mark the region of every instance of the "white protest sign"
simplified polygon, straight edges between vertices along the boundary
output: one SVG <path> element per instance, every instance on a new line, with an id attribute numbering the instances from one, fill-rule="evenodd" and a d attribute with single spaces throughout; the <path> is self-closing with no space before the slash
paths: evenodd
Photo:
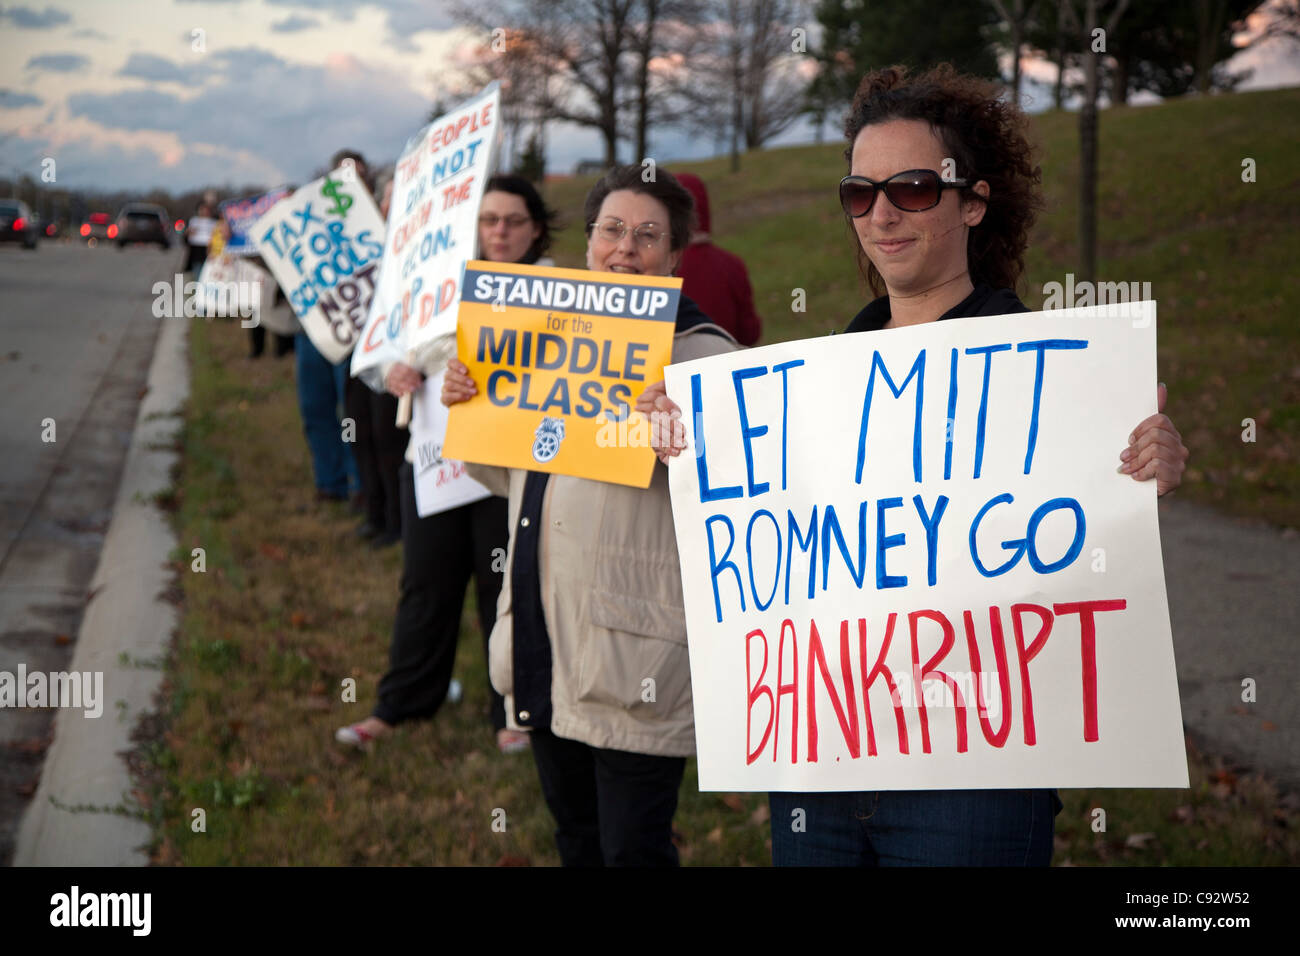
<path id="1" fill-rule="evenodd" d="M 448 410 L 439 399 L 445 373 L 444 369 L 436 375 L 427 379 L 413 397 L 415 413 L 410 428 L 410 441 L 415 457 L 414 465 L 415 493 L 418 517 L 425 517 L 488 497 L 492 494 L 481 484 L 468 476 L 464 463 L 441 457 L 448 419 Z"/>
<path id="2" fill-rule="evenodd" d="M 1155 484 L 1115 472 L 1132 428 L 1156 411 L 1155 303 L 960 320 L 774 345 L 668 367 L 665 380 L 686 421 L 690 447 L 669 466 L 688 627 L 701 789 L 801 791 L 1058 787 L 1187 787 L 1188 777 L 1157 521 Z"/>
<path id="3" fill-rule="evenodd" d="M 248 260 L 223 249 L 218 255 L 206 258 L 197 278 L 198 286 L 197 313 L 210 318 L 223 317 L 240 317 L 247 328 L 259 325 L 264 307 L 268 310 L 274 297 L 274 287 L 271 277 L 266 271 Z"/>
<path id="4" fill-rule="evenodd" d="M 465 262 L 475 257 L 478 213 L 485 184 L 494 168 L 499 122 L 499 86 L 494 82 L 475 98 L 424 128 L 409 144 L 397 160 L 388 223 L 388 241 L 377 296 L 369 312 L 361 342 L 352 358 L 351 375 L 384 362 L 409 361 L 408 352 L 419 352 L 437 363 L 455 354 L 455 334 L 461 276 Z"/>
<path id="5" fill-rule="evenodd" d="M 384 243 L 384 224 L 375 203 L 350 166 L 342 167 L 296 190 L 291 196 L 279 200 L 259 219 L 251 231 L 256 240 L 260 254 L 279 283 L 312 343 L 331 363 L 338 364 L 347 357 L 360 334 L 374 294 Z"/>

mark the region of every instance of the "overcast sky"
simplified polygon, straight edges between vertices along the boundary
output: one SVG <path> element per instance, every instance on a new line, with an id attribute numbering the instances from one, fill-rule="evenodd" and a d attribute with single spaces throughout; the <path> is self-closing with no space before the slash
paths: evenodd
<path id="1" fill-rule="evenodd" d="M 112 189 L 163 188 L 176 191 L 199 186 L 303 181 L 337 149 L 349 146 L 376 160 L 394 158 L 407 138 L 421 126 L 450 60 L 472 38 L 454 28 L 446 0 L 56 0 L 0 5 L 0 175 L 40 177 L 43 159 L 54 158 L 59 185 Z M 1254 66 L 1257 73 L 1245 89 L 1300 84 L 1300 60 L 1275 46 L 1240 54 L 1233 66 Z M 600 139 L 591 129 L 551 127 L 548 160 L 550 172 L 568 172 L 579 159 L 602 157 Z M 651 154 L 665 162 L 714 154 L 719 144 L 671 129 L 651 138 Z M 782 137 L 780 142 L 811 141 L 812 131 L 805 123 Z M 1031 108 L 1049 106 L 1046 88 L 1030 88 Z"/>

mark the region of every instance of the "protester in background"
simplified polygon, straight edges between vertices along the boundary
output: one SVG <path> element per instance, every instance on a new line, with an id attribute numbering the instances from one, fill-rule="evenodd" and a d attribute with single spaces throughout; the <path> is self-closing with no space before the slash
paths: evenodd
<path id="1" fill-rule="evenodd" d="M 491 682 L 507 697 L 513 722 L 532 729 L 533 751 L 545 799 L 557 823 L 556 840 L 564 865 L 677 865 L 671 827 L 687 757 L 696 750 L 680 571 L 665 469 L 656 466 L 649 489 L 514 469 L 470 465 L 469 472 L 490 488 L 508 494 L 511 535 L 506 574 L 491 643 Z M 591 190 L 584 205 L 589 270 L 655 276 L 671 276 L 689 240 L 691 195 L 667 172 L 645 183 L 640 164 L 613 168 Z M 736 349 L 736 341 L 684 296 L 680 298 L 671 361 L 678 362 Z M 450 361 L 442 394 L 446 405 L 470 399 L 477 391 L 464 363 Z M 655 679 L 653 700 L 643 699 L 647 676 Z"/>
<path id="2" fill-rule="evenodd" d="M 206 259 L 213 232 L 219 221 L 214 217 L 215 206 L 206 199 L 200 201 L 186 228 L 187 256 L 183 271 L 198 274 Z"/>
<path id="3" fill-rule="evenodd" d="M 376 392 L 359 379 L 349 376 L 346 387 L 347 412 L 355 423 L 355 441 L 352 449 L 356 460 L 363 499 L 363 518 L 356 530 L 357 535 L 377 549 L 388 547 L 402 541 L 401 494 L 400 470 L 409 438 L 409 430 L 396 424 L 398 399 L 388 392 Z M 376 175 L 375 192 L 381 196 L 379 206 L 386 221 L 391 199 L 393 170 L 391 166 Z M 359 161 L 364 171 L 364 161 L 354 154 L 335 156 L 335 169 L 344 158 Z"/>
<path id="4" fill-rule="evenodd" d="M 350 442 L 344 442 L 340 409 L 344 407 L 349 378 L 347 358 L 336 366 L 329 362 L 318 350 L 305 332 L 300 330 L 295 337 L 295 362 L 299 404 L 311 456 L 318 500 L 346 501 L 351 497 L 354 507 L 361 507 L 360 477 Z M 357 181 L 351 188 L 366 188 L 367 168 L 359 153 L 343 149 L 332 158 L 330 166 L 331 171 L 348 159 L 354 166 Z"/>
<path id="5" fill-rule="evenodd" d="M 495 496 L 425 517 L 417 516 L 412 450 L 400 472 L 402 533 L 404 548 L 401 590 L 390 650 L 390 667 L 380 683 L 374 714 L 359 723 L 338 730 L 338 741 L 361 746 L 388 735 L 397 724 L 410 719 L 433 717 L 446 697 L 453 670 L 465 594 L 471 574 L 475 580 L 478 611 L 485 649 L 496 620 L 503 559 L 508 541 L 505 498 Z M 534 187 L 520 176 L 500 175 L 488 180 L 479 212 L 479 256 L 490 261 L 554 265 L 543 255 L 550 246 L 553 216 Z M 504 753 L 518 753 L 528 747 L 528 734 L 508 728 L 503 697 L 491 689 L 491 719 L 499 749 Z M 398 397 L 422 387 L 423 375 L 400 361 L 385 371 L 384 378 L 391 393 Z"/>
<path id="6" fill-rule="evenodd" d="M 298 320 L 278 284 L 271 275 L 261 255 L 251 256 L 248 262 L 268 272 L 267 279 L 262 285 L 257 322 L 249 328 L 250 344 L 250 359 L 260 358 L 264 351 L 267 330 L 271 332 L 273 339 L 273 356 L 278 359 L 295 350 L 295 335 L 300 328 Z"/>
<path id="7" fill-rule="evenodd" d="M 676 178 L 693 195 L 695 215 L 692 224 L 690 242 L 682 256 L 676 274 L 683 279 L 682 292 L 694 301 L 706 315 L 729 332 L 744 346 L 754 345 L 761 336 L 761 319 L 755 312 L 752 288 L 744 262 L 737 256 L 713 244 L 710 237 L 711 221 L 708 195 L 704 184 L 696 175 L 681 172 Z"/>
<path id="8" fill-rule="evenodd" d="M 945 65 L 912 78 L 901 66 L 876 71 L 863 78 L 845 123 L 850 174 L 840 184 L 840 202 L 857 235 L 859 264 L 876 298 L 858 313 L 845 332 L 870 332 L 943 320 L 1029 311 L 1012 291 L 1021 278 L 1029 230 L 1040 204 L 1040 170 L 1033 163 L 1023 115 L 995 83 L 962 75 Z M 773 861 L 775 865 L 904 865 L 1047 866 L 1052 856 L 1055 815 L 1062 807 L 1055 790 L 1047 789 L 770 793 Z M 1161 496 L 1179 485 L 1188 452 L 1167 416 L 1159 413 L 1138 423 L 1120 457 L 1120 471 L 1135 480 L 1155 479 Z M 638 410 L 657 416 L 651 442 L 662 459 L 679 453 L 686 443 L 679 410 L 657 382 L 638 399 Z M 939 172 L 953 160 L 957 179 L 946 181 Z M 789 825 L 797 809 L 806 828 L 800 833 Z M 1158 407 L 1164 409 L 1165 389 L 1158 386 Z"/>

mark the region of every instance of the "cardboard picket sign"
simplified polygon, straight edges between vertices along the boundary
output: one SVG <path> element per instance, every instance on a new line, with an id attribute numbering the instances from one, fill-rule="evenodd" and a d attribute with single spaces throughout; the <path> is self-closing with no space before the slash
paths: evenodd
<path id="1" fill-rule="evenodd" d="M 380 262 L 384 249 L 384 223 L 366 187 L 358 181 L 353 166 L 346 165 L 302 187 L 269 208 L 252 229 L 260 254 L 279 284 L 312 343 L 334 365 L 347 359 L 364 325 L 376 287 Z"/>
<path id="2" fill-rule="evenodd" d="M 561 474 L 648 488 L 656 458 L 649 446 L 648 422 L 633 406 L 648 383 L 657 381 L 670 358 L 682 279 L 474 261 L 466 265 L 457 332 L 458 355 L 480 390 L 472 400 L 451 407 L 445 449 L 449 456 L 466 461 Z"/>
<path id="3" fill-rule="evenodd" d="M 701 789 L 801 791 L 1058 787 L 1187 787 L 1188 779 L 1153 482 L 1115 473 L 1132 428 L 1155 411 L 1155 302 L 970 319 L 773 345 L 668 367 L 667 392 L 682 408 L 690 447 L 669 466 L 687 618 Z"/>
<path id="4" fill-rule="evenodd" d="M 388 222 L 387 244 L 377 294 L 370 307 L 360 345 L 352 356 L 352 376 L 381 364 L 396 361 L 414 363 L 431 373 L 454 352 L 459 280 L 466 262 L 474 257 L 478 240 L 478 213 L 486 183 L 496 167 L 496 142 L 500 134 L 499 85 L 493 82 L 473 99 L 424 127 L 412 138 L 396 162 Z"/>
<path id="5" fill-rule="evenodd" d="M 439 400 L 445 369 L 424 382 L 413 398 L 415 411 L 410 430 L 410 443 L 415 459 L 413 463 L 417 514 L 422 518 L 489 497 L 492 492 L 468 475 L 463 462 L 443 457 L 448 411 Z"/>

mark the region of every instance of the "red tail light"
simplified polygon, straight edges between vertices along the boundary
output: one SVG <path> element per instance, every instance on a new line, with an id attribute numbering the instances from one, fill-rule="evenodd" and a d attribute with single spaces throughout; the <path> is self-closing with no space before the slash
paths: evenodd
<path id="1" fill-rule="evenodd" d="M 83 224 L 80 229 L 80 234 L 84 237 L 89 235 L 91 230 L 89 224 Z"/>
<path id="2" fill-rule="evenodd" d="M 15 219 L 13 223 L 13 228 L 15 231 L 19 231 L 23 229 L 26 224 L 25 219 L 21 217 Z"/>
<path id="3" fill-rule="evenodd" d="M 107 236 L 111 239 L 116 237 L 118 233 L 118 228 L 115 224 L 113 225 L 109 225 L 107 232 Z"/>

